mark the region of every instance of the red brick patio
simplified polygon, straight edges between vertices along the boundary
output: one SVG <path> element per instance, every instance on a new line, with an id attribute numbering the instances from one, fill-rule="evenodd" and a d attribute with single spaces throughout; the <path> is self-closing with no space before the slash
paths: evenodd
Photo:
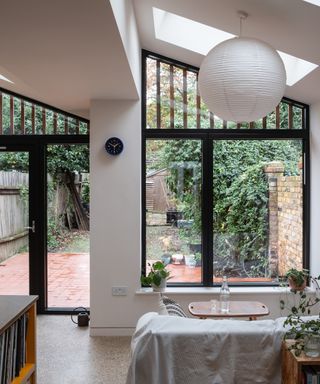
<path id="1" fill-rule="evenodd" d="M 62 307 L 73 308 L 79 306 L 89 307 L 89 253 L 48 253 L 48 307 Z M 0 264 L 0 294 L 29 294 L 28 281 L 28 253 L 20 253 L 8 259 Z M 183 264 L 179 265 L 170 264 L 166 267 L 171 271 L 172 278 L 170 282 L 178 282 L 201 283 L 201 267 L 190 267 Z M 229 281 L 245 281 L 249 282 L 258 281 L 272 281 L 267 278 L 230 278 Z M 214 282 L 220 282 L 222 278 L 216 278 Z"/>
<path id="2" fill-rule="evenodd" d="M 89 307 L 89 253 L 48 253 L 48 307 L 64 307 L 73 308 L 79 306 Z M 29 294 L 28 279 L 29 274 L 28 261 L 28 253 L 20 253 L 0 263 L 0 294 Z"/>

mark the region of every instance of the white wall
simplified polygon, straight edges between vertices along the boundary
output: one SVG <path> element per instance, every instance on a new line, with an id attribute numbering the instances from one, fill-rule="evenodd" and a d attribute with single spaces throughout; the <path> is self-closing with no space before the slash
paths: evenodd
<path id="1" fill-rule="evenodd" d="M 136 287 L 140 267 L 137 256 L 140 252 L 140 210 L 139 206 L 140 198 L 140 102 L 132 101 L 92 101 L 90 112 L 90 162 L 91 196 L 90 213 L 91 219 L 90 238 L 91 247 L 90 252 L 91 288 L 91 325 L 92 329 L 108 327 L 112 328 L 132 326 L 130 316 L 126 315 L 133 302 L 133 287 Z M 121 155 L 115 156 L 108 155 L 104 148 L 105 141 L 112 136 L 118 136 L 124 143 L 124 149 Z M 111 289 L 112 285 L 123 285 L 129 287 L 128 297 L 111 297 Z"/>
<path id="2" fill-rule="evenodd" d="M 320 103 L 310 106 L 310 116 L 311 136 L 310 141 L 311 163 L 311 206 L 310 213 L 311 211 L 310 232 L 310 270 L 312 275 L 316 276 L 320 274 L 320 247 L 319 243 L 320 233 Z"/>
<path id="3" fill-rule="evenodd" d="M 141 87 L 140 80 L 140 51 L 138 31 L 133 6 L 131 0 L 109 0 L 113 11 L 118 28 L 122 41 L 128 60 L 129 64 L 137 89 L 138 94 L 140 94 Z"/>

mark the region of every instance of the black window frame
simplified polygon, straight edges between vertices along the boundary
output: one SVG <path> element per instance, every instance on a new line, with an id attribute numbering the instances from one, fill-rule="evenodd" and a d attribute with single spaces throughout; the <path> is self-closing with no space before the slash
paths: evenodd
<path id="1" fill-rule="evenodd" d="M 168 286 L 177 287 L 213 287 L 222 285 L 213 281 L 213 250 L 211 245 L 213 241 L 213 235 L 212 231 L 213 225 L 213 198 L 212 194 L 213 186 L 213 150 L 214 140 L 265 140 L 298 139 L 302 140 L 303 162 L 303 216 L 302 221 L 303 253 L 302 258 L 303 268 L 309 269 L 310 263 L 310 141 L 310 128 L 309 105 L 286 97 L 281 100 L 298 106 L 303 109 L 304 125 L 301 129 L 229 129 L 202 128 L 174 129 L 168 128 L 162 129 L 156 128 L 148 129 L 146 125 L 146 61 L 147 57 L 155 58 L 170 64 L 176 65 L 194 72 L 200 69 L 195 67 L 146 50 L 142 50 L 141 119 L 141 204 L 142 209 L 141 216 L 141 239 L 142 243 L 141 272 L 144 276 L 146 272 L 146 159 L 146 142 L 150 139 L 197 139 L 202 141 L 202 202 L 206 196 L 206 207 L 202 206 L 202 283 L 169 283 Z M 277 286 L 276 282 L 239 282 L 229 284 L 233 286 Z"/>

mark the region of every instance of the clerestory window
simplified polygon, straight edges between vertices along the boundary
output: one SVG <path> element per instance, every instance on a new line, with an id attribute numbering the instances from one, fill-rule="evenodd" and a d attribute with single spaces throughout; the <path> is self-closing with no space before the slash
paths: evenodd
<path id="1" fill-rule="evenodd" d="M 233 284 L 276 284 L 289 268 L 308 268 L 308 239 L 306 232 L 308 221 L 308 148 L 309 128 L 308 105 L 284 98 L 274 111 L 259 121 L 241 124 L 221 120 L 213 113 L 209 112 L 199 96 L 197 85 L 198 69 L 143 50 L 143 93 L 144 97 L 142 125 L 143 149 L 143 194 L 142 198 L 143 236 L 142 273 L 148 271 L 149 265 L 158 260 L 164 261 L 171 272 L 172 278 L 168 283 L 176 285 L 200 285 L 209 286 L 220 283 L 225 274 Z"/>

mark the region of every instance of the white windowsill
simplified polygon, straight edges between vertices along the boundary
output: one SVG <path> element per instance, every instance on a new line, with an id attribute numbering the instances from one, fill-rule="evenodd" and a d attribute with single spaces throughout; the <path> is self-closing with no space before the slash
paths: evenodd
<path id="1" fill-rule="evenodd" d="M 290 289 L 286 287 L 259 287 L 255 286 L 247 287 L 232 287 L 231 285 L 230 290 L 231 294 L 278 294 L 288 292 L 290 292 Z M 169 287 L 162 293 L 171 294 L 185 294 L 189 295 L 191 294 L 195 295 L 198 294 L 202 295 L 209 294 L 219 294 L 220 290 L 220 287 Z M 135 293 L 137 295 L 154 295 L 159 294 L 159 292 L 155 292 L 150 288 L 138 288 Z M 307 286 L 306 292 L 310 293 L 316 290 L 308 287 Z"/>

